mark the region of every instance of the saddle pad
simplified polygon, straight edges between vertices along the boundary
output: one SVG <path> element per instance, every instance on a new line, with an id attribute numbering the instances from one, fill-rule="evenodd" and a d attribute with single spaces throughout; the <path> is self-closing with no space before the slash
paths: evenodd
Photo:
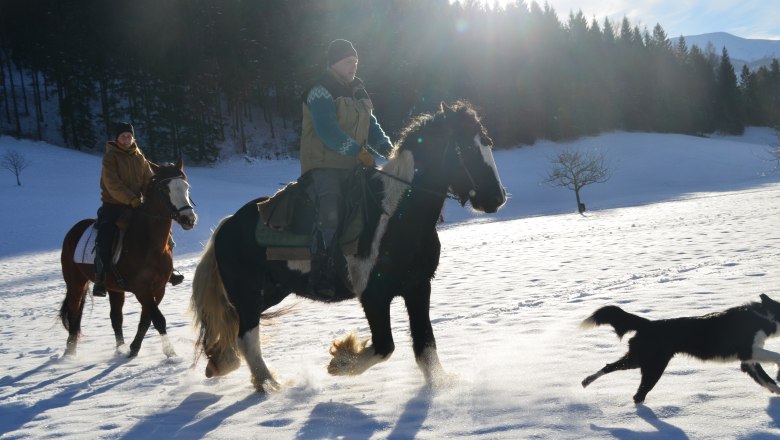
<path id="1" fill-rule="evenodd" d="M 91 265 L 95 263 L 97 229 L 94 223 L 86 229 L 80 238 L 75 249 L 73 259 L 75 263 L 82 264 L 87 264 Z M 119 241 L 115 241 L 114 252 L 112 259 L 112 264 L 116 264 L 118 261 L 121 254 L 123 238 L 124 238 L 125 231 L 119 231 Z"/>
<path id="2" fill-rule="evenodd" d="M 94 225 L 87 228 L 81 236 L 75 249 L 73 259 L 75 263 L 86 264 L 94 264 L 95 258 L 95 252 L 96 248 L 95 241 L 97 234 L 97 230 Z"/>
<path id="3" fill-rule="evenodd" d="M 257 224 L 255 230 L 255 239 L 258 244 L 268 249 L 268 258 L 273 260 L 310 259 L 311 234 L 298 234 L 288 231 L 281 231 L 267 227 L 261 219 Z M 345 255 L 353 255 L 357 253 L 357 242 L 364 225 L 362 215 L 353 215 L 349 224 L 339 236 L 338 241 L 345 251 Z"/>

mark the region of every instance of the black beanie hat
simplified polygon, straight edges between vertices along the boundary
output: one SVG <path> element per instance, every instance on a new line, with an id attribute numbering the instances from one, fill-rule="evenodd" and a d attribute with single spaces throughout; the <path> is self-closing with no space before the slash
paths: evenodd
<path id="1" fill-rule="evenodd" d="M 135 138 L 134 133 L 134 129 L 132 125 L 130 123 L 126 122 L 120 122 L 115 125 L 114 130 L 115 139 L 119 139 L 118 138 L 121 134 L 125 132 L 130 132 Z"/>
<path id="2" fill-rule="evenodd" d="M 357 52 L 350 41 L 342 39 L 336 39 L 331 42 L 328 47 L 327 56 L 328 66 L 332 66 L 334 64 L 347 57 L 352 56 L 357 57 Z"/>

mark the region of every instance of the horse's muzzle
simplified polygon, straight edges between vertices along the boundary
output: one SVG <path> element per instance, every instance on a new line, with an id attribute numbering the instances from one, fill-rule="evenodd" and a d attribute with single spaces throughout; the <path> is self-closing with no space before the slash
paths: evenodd
<path id="1" fill-rule="evenodd" d="M 197 221 L 197 215 L 192 211 L 189 213 L 180 213 L 175 219 L 184 230 L 188 230 L 192 229 L 195 225 Z"/>

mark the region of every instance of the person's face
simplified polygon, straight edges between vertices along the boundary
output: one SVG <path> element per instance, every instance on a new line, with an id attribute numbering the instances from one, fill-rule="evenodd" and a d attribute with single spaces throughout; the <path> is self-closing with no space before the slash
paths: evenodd
<path id="1" fill-rule="evenodd" d="M 347 82 L 350 82 L 354 80 L 356 76 L 358 62 L 358 58 L 354 56 L 349 56 L 330 66 L 338 75 L 342 79 Z"/>
<path id="2" fill-rule="evenodd" d="M 122 132 L 117 138 L 117 142 L 121 147 L 125 148 L 129 148 L 132 144 L 134 140 L 134 139 L 133 135 L 129 132 Z"/>

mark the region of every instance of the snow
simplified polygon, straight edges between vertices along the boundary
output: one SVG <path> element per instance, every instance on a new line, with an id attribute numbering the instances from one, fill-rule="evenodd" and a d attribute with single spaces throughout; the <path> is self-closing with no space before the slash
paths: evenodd
<path id="1" fill-rule="evenodd" d="M 684 357 L 675 358 L 643 406 L 631 402 L 640 378 L 637 370 L 608 374 L 583 390 L 580 381 L 623 354 L 626 347 L 607 326 L 583 331 L 578 324 L 598 307 L 612 303 L 651 319 L 710 313 L 755 300 L 762 292 L 779 299 L 780 177 L 766 150 L 778 141 L 771 130 L 750 128 L 743 137 L 706 137 L 616 132 L 563 144 L 546 143 L 495 153 L 502 180 L 512 197 L 499 214 L 478 216 L 452 202 L 446 205 L 440 268 L 433 283 L 431 315 L 443 366 L 455 379 L 448 388 L 428 389 L 414 360 L 402 301 L 393 302 L 392 312 L 396 351 L 390 359 L 357 377 L 332 377 L 325 371 L 330 341 L 352 330 L 368 337 L 368 326 L 357 301 L 326 305 L 290 298 L 283 305 L 297 304 L 294 312 L 261 329 L 264 357 L 284 386 L 266 396 L 254 392 L 246 366 L 223 378 L 205 379 L 203 360 L 193 366 L 195 337 L 187 309 L 192 275 L 201 249 L 217 222 L 255 196 L 271 193 L 298 175 L 297 161 L 227 161 L 210 168 L 187 168 L 200 222 L 192 232 L 174 228 L 176 265 L 187 277 L 182 286 L 170 287 L 161 307 L 177 357 L 166 359 L 159 334 L 150 329 L 138 358 L 128 359 L 116 354 L 106 298 L 89 299 L 84 312 L 82 340 L 76 357 L 63 357 L 67 335 L 56 316 L 65 291 L 59 268 L 59 250 L 64 233 L 79 219 L 92 216 L 98 206 L 99 157 L 28 141 L 0 137 L 0 155 L 14 148 L 31 160 L 19 188 L 10 173 L 0 174 L 0 314 L 0 438 L 297 438 L 301 439 L 580 438 L 775 438 L 780 435 L 780 398 L 759 387 L 733 363 L 711 364 Z M 554 153 L 566 147 L 603 151 L 614 170 L 610 181 L 583 189 L 586 216 L 577 215 L 573 192 L 541 183 Z M 141 307 L 130 297 L 125 304 L 125 335 L 134 335 Z M 768 340 L 767 349 L 780 351 L 780 340 Z M 771 376 L 776 367 L 764 365 Z"/>

